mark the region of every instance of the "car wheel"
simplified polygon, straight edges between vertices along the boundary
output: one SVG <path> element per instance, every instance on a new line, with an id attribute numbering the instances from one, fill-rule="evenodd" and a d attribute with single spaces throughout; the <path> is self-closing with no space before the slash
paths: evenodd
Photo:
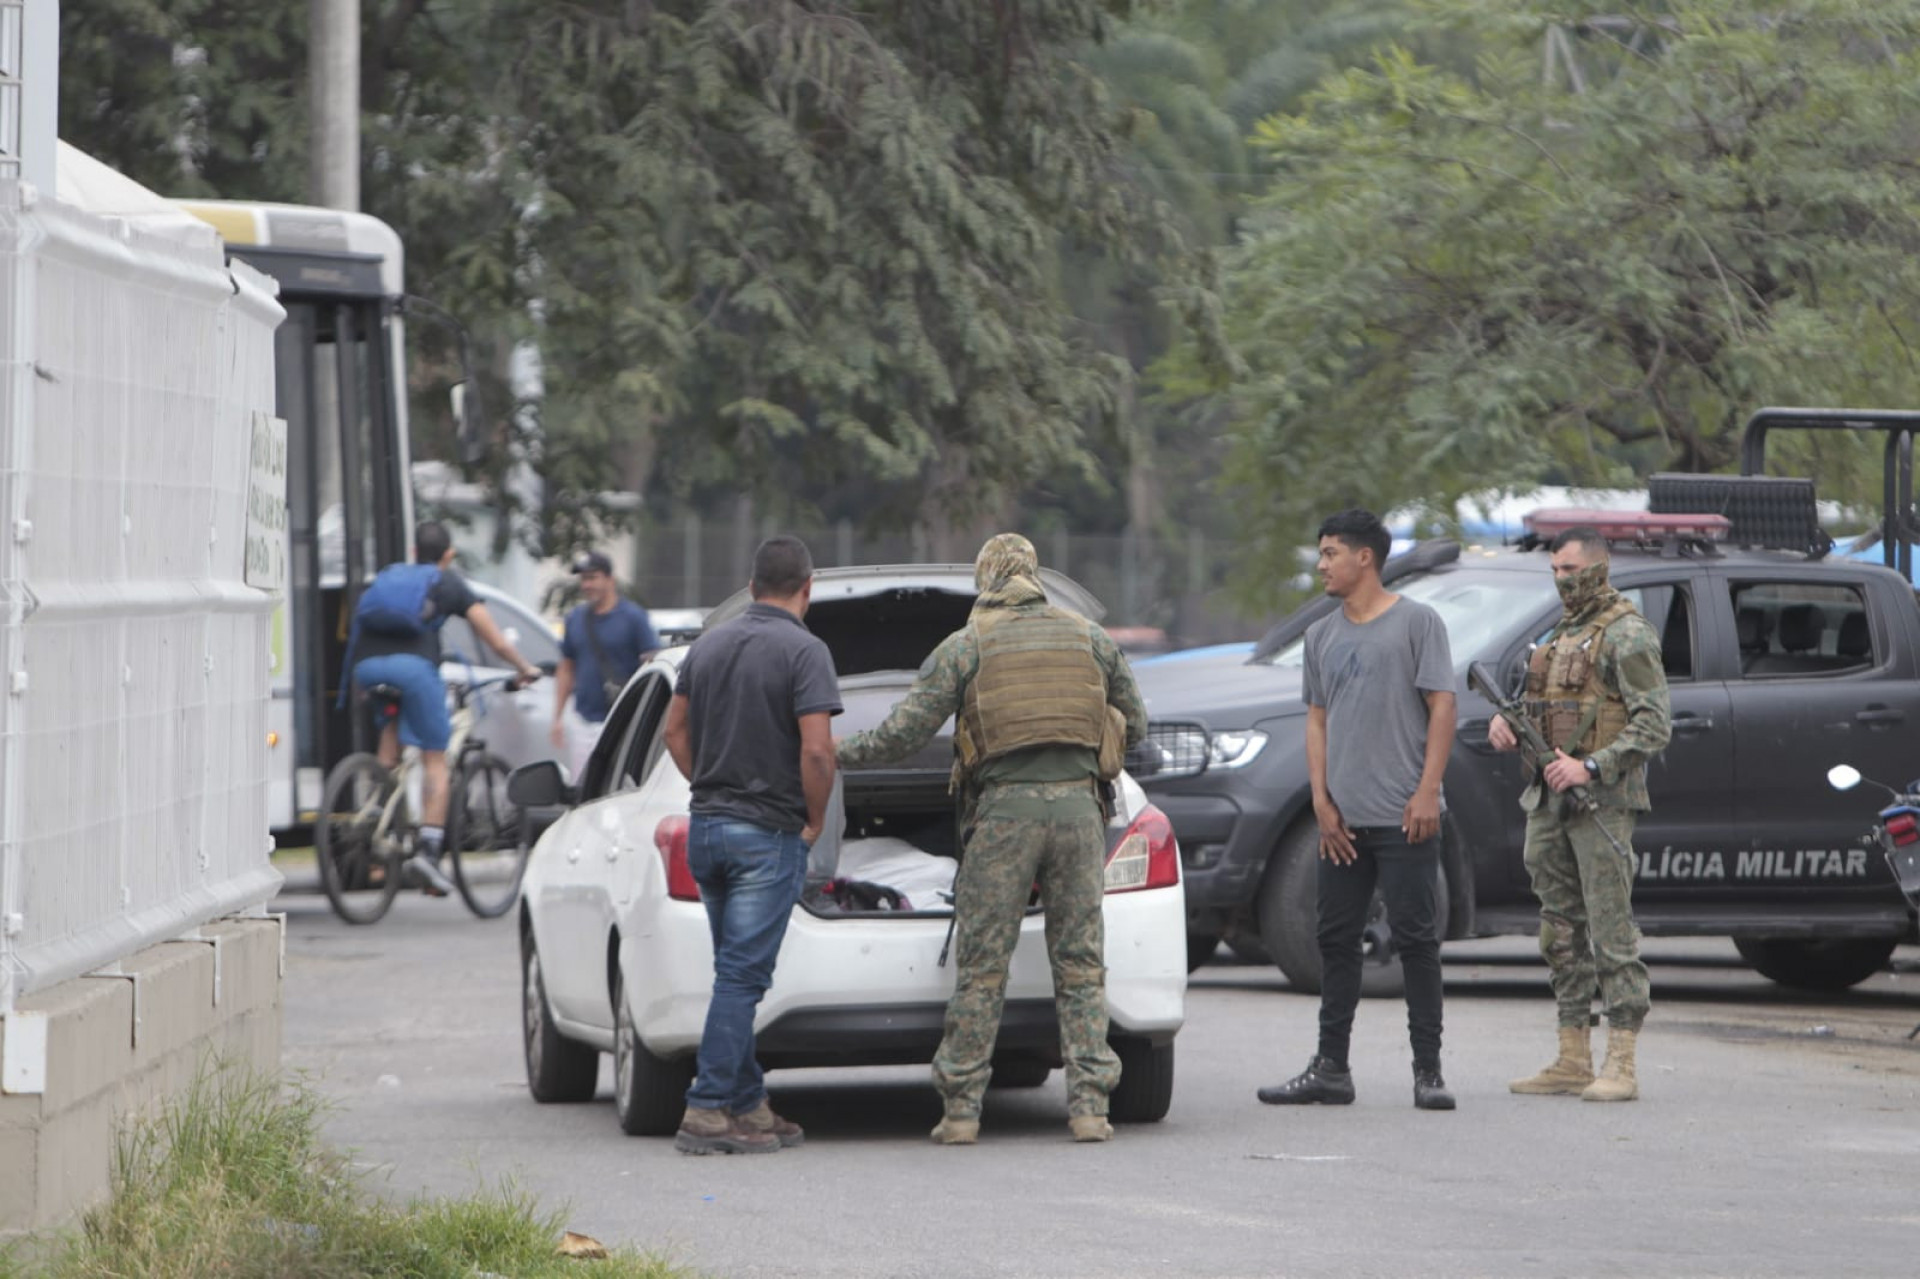
<path id="1" fill-rule="evenodd" d="M 615 1098 L 617 1114 L 622 1131 L 631 1136 L 667 1136 L 676 1132 L 684 1112 L 686 1091 L 692 1083 L 694 1058 L 666 1059 L 654 1055 L 640 1042 L 624 992 L 624 977 L 616 977 L 613 995 L 615 1006 Z"/>
<path id="2" fill-rule="evenodd" d="M 1243 914 L 1226 932 L 1224 939 L 1229 949 L 1236 958 L 1245 963 L 1264 965 L 1275 962 L 1253 920 Z"/>
<path id="3" fill-rule="evenodd" d="M 1187 937 L 1187 971 L 1191 973 L 1211 960 L 1214 956 L 1222 939 L 1219 934 L 1207 933 L 1196 933 L 1189 930 Z"/>
<path id="4" fill-rule="evenodd" d="M 1028 1089 L 1042 1087 L 1050 1076 L 1053 1068 L 1050 1062 L 1040 1058 L 1021 1056 L 995 1060 L 992 1064 L 989 1087 L 995 1089 Z"/>
<path id="5" fill-rule="evenodd" d="M 1818 991 L 1836 991 L 1852 987 L 1885 967 L 1898 942 L 1892 938 L 1831 939 L 1735 938 L 1735 945 L 1742 958 L 1767 978 L 1783 985 Z"/>
<path id="6" fill-rule="evenodd" d="M 1122 1071 L 1120 1081 L 1109 1097 L 1109 1119 L 1122 1123 L 1149 1123 L 1161 1121 L 1170 1109 L 1174 1080 L 1174 1044 L 1172 1040 L 1156 1045 L 1145 1039 L 1131 1036 L 1113 1036 L 1110 1042 L 1120 1060 Z"/>
<path id="7" fill-rule="evenodd" d="M 600 1051 L 564 1036 L 555 1027 L 546 995 L 540 957 L 530 934 L 522 943 L 523 1048 L 529 1090 L 534 1099 L 542 1104 L 588 1102 L 596 1096 Z"/>
<path id="8" fill-rule="evenodd" d="M 1283 840 L 1261 888 L 1258 914 L 1260 934 L 1275 962 L 1294 989 L 1307 994 L 1321 993 L 1324 975 L 1317 939 L 1318 828 L 1309 820 L 1296 825 Z M 1402 997 L 1405 990 L 1404 968 L 1396 955 L 1381 963 L 1372 952 L 1372 941 L 1362 969 L 1362 996 L 1371 998 Z M 1450 888 L 1443 863 L 1438 875 L 1436 910 L 1443 936 L 1450 911 Z M 1369 931 L 1377 923 L 1386 923 L 1383 899 L 1377 890 L 1370 908 Z"/>

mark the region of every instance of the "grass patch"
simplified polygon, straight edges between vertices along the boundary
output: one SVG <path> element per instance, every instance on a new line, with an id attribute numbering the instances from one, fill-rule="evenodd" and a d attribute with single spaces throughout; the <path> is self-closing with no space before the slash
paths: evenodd
<path id="1" fill-rule="evenodd" d="M 122 1135 L 110 1202 L 88 1214 L 78 1232 L 33 1242 L 0 1257 L 0 1279 L 256 1279 L 473 1279 L 480 1275 L 625 1279 L 676 1279 L 687 1273 L 633 1250 L 612 1250 L 608 1259 L 585 1262 L 559 1255 L 560 1220 L 510 1183 L 460 1199 L 424 1199 L 397 1206 L 372 1193 L 340 1154 L 321 1143 L 318 1122 L 322 1104 L 309 1089 L 226 1068 L 203 1075 L 186 1095 L 156 1116 L 130 1125 Z"/>
<path id="2" fill-rule="evenodd" d="M 311 869 L 317 866 L 316 850 L 311 846 L 276 849 L 271 856 L 271 862 L 274 867 L 284 872 L 290 869 L 297 870 Z"/>

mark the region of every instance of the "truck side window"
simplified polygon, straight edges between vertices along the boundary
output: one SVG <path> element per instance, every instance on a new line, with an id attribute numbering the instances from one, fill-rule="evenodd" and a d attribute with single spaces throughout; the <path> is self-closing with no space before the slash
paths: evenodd
<path id="1" fill-rule="evenodd" d="M 1694 657 L 1695 649 L 1690 592 L 1685 585 L 1654 584 L 1628 587 L 1621 590 L 1622 596 L 1633 603 L 1660 637 L 1664 670 L 1670 682 L 1691 680 L 1694 675 Z M 1511 687 L 1518 687 L 1519 669 L 1524 666 L 1526 656 L 1523 651 L 1509 681 Z M 1535 637 L 1535 644 L 1544 642 L 1552 632 L 1552 627 Z"/>
<path id="2" fill-rule="evenodd" d="M 1744 676 L 1750 678 L 1815 677 L 1869 669 L 1878 663 L 1864 597 L 1858 586 L 1825 582 L 1734 582 L 1731 587 Z"/>

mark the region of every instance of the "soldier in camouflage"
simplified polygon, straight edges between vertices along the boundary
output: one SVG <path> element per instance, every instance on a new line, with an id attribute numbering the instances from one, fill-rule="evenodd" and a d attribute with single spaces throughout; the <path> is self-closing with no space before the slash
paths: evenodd
<path id="1" fill-rule="evenodd" d="M 1123 654 L 1099 626 L 1046 603 L 1032 543 L 1017 534 L 1001 534 L 987 541 L 975 563 L 978 597 L 967 625 L 945 639 L 923 665 L 910 692 L 881 725 L 840 742 L 838 760 L 847 769 L 902 758 L 927 743 L 950 717 L 955 719 L 955 789 L 961 803 L 962 855 L 956 882 L 956 983 L 932 1071 L 945 1114 L 931 1136 L 943 1145 L 974 1143 L 1012 957 L 1033 886 L 1039 883 L 1069 1097 L 1070 1130 L 1077 1141 L 1105 1141 L 1113 1134 L 1105 1114 L 1121 1067 L 1107 1040 L 1103 913 L 1105 829 L 1097 782 L 1146 731 L 1146 710 Z"/>
<path id="2" fill-rule="evenodd" d="M 1531 716 L 1558 755 L 1530 780 L 1520 802 L 1528 814 L 1524 861 L 1541 904 L 1541 944 L 1558 1007 L 1560 1056 L 1540 1073 L 1510 1083 L 1511 1092 L 1526 1094 L 1576 1094 L 1593 1102 L 1637 1099 L 1636 1040 L 1649 1008 L 1649 978 L 1638 953 L 1639 932 L 1631 915 L 1631 892 L 1636 867 L 1630 851 L 1636 815 L 1649 809 L 1645 764 L 1671 737 L 1668 691 L 1658 638 L 1650 624 L 1609 584 L 1605 537 L 1591 527 L 1562 531 L 1551 543 L 1552 569 L 1564 607 L 1563 619 L 1530 658 L 1526 695 Z M 1598 1078 L 1593 1074 L 1589 1022 L 1596 973 L 1610 1027 L 1606 1059 Z M 1515 735 L 1503 719 L 1494 719 L 1489 739 L 1498 749 L 1514 749 Z M 1572 807 L 1563 793 L 1583 785 L 1599 806 L 1592 814 Z"/>

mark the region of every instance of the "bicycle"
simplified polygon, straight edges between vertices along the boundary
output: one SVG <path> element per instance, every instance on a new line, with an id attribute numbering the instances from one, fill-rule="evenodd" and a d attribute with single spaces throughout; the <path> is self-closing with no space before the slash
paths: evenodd
<path id="1" fill-rule="evenodd" d="M 350 924 L 372 924 L 384 916 L 404 882 L 403 864 L 416 848 L 418 823 L 408 813 L 409 784 L 419 766 L 418 751 L 409 748 L 391 771 L 372 753 L 358 752 L 341 759 L 327 775 L 315 841 L 322 886 L 336 914 Z M 509 767 L 476 736 L 472 698 L 492 686 L 513 684 L 515 676 L 448 686 L 454 700 L 449 755 L 449 790 L 444 847 L 451 861 L 453 882 L 469 909 L 479 918 L 498 918 L 514 905 L 530 849 L 521 814 L 505 799 Z M 373 685 L 359 692 L 358 703 L 376 708 L 376 724 L 398 716 L 400 691 L 390 685 Z"/>

